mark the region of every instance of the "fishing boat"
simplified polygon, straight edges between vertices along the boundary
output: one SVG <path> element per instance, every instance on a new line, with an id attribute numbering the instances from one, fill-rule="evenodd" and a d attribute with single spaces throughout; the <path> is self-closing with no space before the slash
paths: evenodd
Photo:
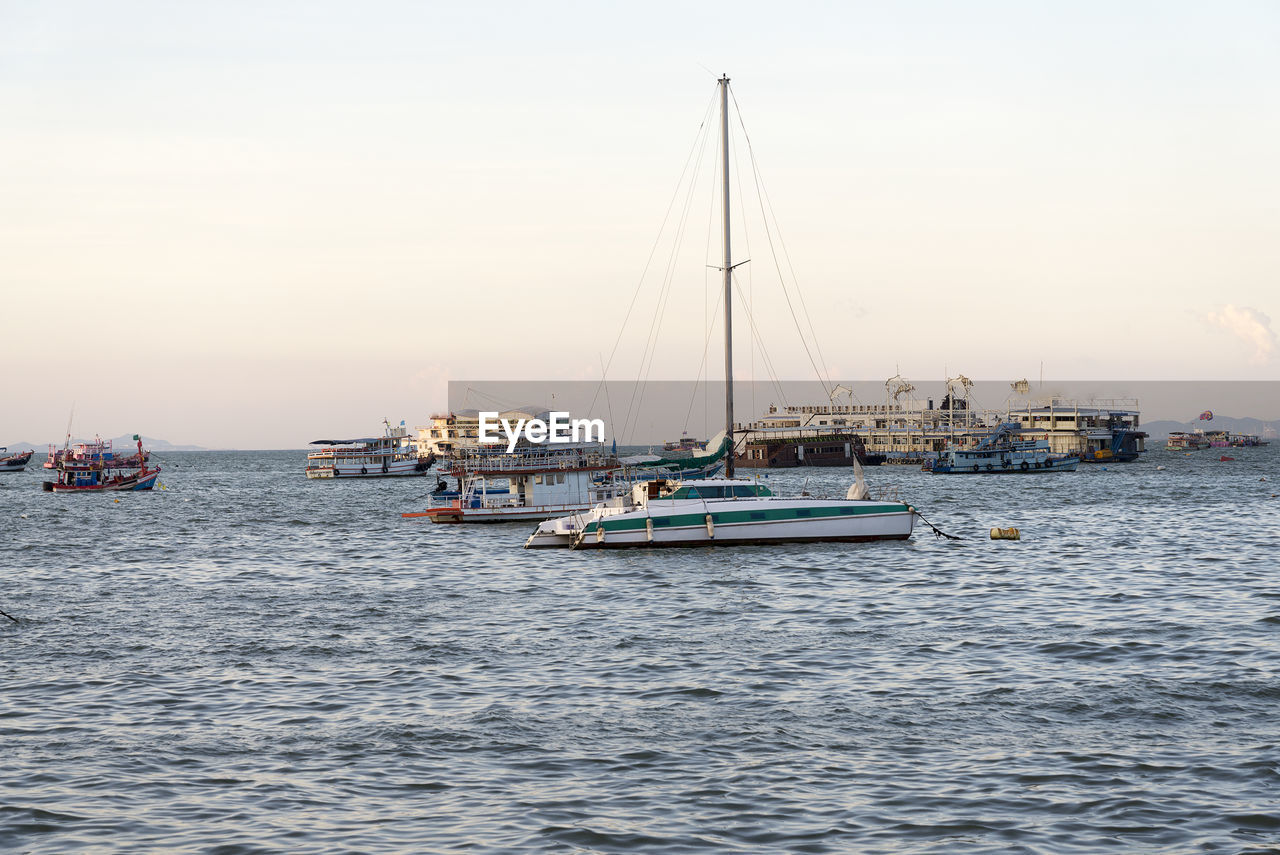
<path id="1" fill-rule="evenodd" d="M 1202 431 L 1194 432 L 1173 432 L 1169 434 L 1166 443 L 1166 448 L 1170 450 L 1182 451 L 1203 450 L 1211 447 L 1210 441 Z"/>
<path id="2" fill-rule="evenodd" d="M 425 476 L 436 459 L 430 455 L 420 456 L 417 446 L 409 435 L 403 419 L 397 427 L 384 419 L 384 436 L 350 439 L 324 439 L 313 441 L 312 444 L 324 447 L 307 455 L 305 474 L 310 479 L 405 477 Z"/>
<path id="3" fill-rule="evenodd" d="M 0 446 L 0 472 L 14 472 L 24 470 L 30 461 L 34 453 L 34 449 L 5 456 L 6 448 Z"/>
<path id="4" fill-rule="evenodd" d="M 972 446 L 952 446 L 946 449 L 935 459 L 927 461 L 922 468 L 933 474 L 1043 474 L 1053 472 L 1074 471 L 1081 460 L 1078 456 L 1052 452 L 1046 439 L 1021 439 L 1017 423 L 1010 422 L 999 425 L 995 430 Z"/>
<path id="5" fill-rule="evenodd" d="M 137 445 L 136 453 L 119 455 L 112 446 L 112 441 L 97 438 L 92 442 L 69 444 L 61 450 L 50 449 L 50 460 L 54 462 L 55 480 L 42 482 L 45 492 L 64 493 L 83 493 L 113 491 L 145 491 L 154 488 L 160 473 L 160 467 L 148 467 L 149 454 L 143 449 L 141 437 L 135 434 L 133 438 Z"/>
<path id="6" fill-rule="evenodd" d="M 844 498 L 780 497 L 755 482 L 734 478 L 734 453 L 724 455 L 724 478 L 686 481 L 673 488 L 668 481 L 654 480 L 631 486 L 629 507 L 600 507 L 585 515 L 541 523 L 525 544 L 528 549 L 543 546 L 567 546 L 574 549 L 604 549 L 636 547 L 688 547 L 722 545 L 889 540 L 910 538 L 916 513 L 914 508 L 898 501 L 871 501 L 859 467 L 854 464 L 858 477 Z M 725 342 L 726 438 L 732 450 L 734 431 L 732 348 L 732 273 L 728 86 L 728 76 L 719 79 L 722 154 L 723 298 Z"/>

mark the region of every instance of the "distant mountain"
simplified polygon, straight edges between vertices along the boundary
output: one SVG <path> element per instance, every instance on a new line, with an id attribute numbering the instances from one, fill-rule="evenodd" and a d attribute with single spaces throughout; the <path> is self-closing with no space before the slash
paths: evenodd
<path id="1" fill-rule="evenodd" d="M 143 446 L 147 451 L 160 452 L 187 451 L 204 451 L 209 449 L 193 445 L 175 445 L 165 440 L 149 437 L 142 435 Z M 60 440 L 34 443 L 28 442 L 17 442 L 7 443 L 7 447 L 14 451 L 32 449 L 39 451 L 46 451 L 51 444 L 60 448 L 66 442 L 65 438 Z M 135 444 L 132 433 L 110 439 L 114 449 L 132 449 Z M 92 441 L 84 438 L 71 438 L 71 444 Z"/>
<path id="2" fill-rule="evenodd" d="M 1170 420 L 1156 421 L 1142 424 L 1141 429 L 1147 432 L 1152 440 L 1164 440 L 1173 432 L 1179 432 L 1227 430 L 1234 434 L 1243 434 L 1260 436 L 1264 438 L 1275 439 L 1280 428 L 1280 422 L 1264 421 L 1250 417 L 1240 418 L 1216 416 L 1211 420 L 1179 422 Z"/>

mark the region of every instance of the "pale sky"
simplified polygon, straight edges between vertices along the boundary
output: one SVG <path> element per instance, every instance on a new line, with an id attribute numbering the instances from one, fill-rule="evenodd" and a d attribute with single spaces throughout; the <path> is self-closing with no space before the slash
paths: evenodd
<path id="1" fill-rule="evenodd" d="M 0 443 L 60 437 L 73 406 L 77 434 L 138 433 L 206 447 L 299 447 L 314 437 L 373 434 L 384 416 L 416 425 L 444 406 L 448 379 L 595 379 L 612 348 L 720 74 L 728 73 L 829 374 L 854 379 L 1039 376 L 1077 380 L 1280 380 L 1280 5 L 1273 3 L 830 3 L 645 4 L 279 3 L 0 3 L 0 290 L 7 317 L 0 343 Z M 651 377 L 690 380 L 698 375 L 719 250 L 709 226 L 709 174 L 696 194 Z M 734 251 L 774 368 L 784 380 L 814 377 L 779 290 L 767 241 L 747 220 Z M 634 379 L 668 256 L 659 248 L 610 375 Z M 744 315 L 735 315 L 739 377 L 762 376 Z M 740 175 L 745 205 L 758 204 L 749 173 Z M 721 371 L 718 340 L 712 340 L 712 377 Z"/>

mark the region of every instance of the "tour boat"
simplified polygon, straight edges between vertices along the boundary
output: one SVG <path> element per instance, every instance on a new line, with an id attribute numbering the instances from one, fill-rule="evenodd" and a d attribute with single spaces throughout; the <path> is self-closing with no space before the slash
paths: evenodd
<path id="1" fill-rule="evenodd" d="M 426 510 L 402 513 L 403 518 L 427 518 L 436 523 L 466 523 L 525 522 L 588 510 L 598 504 L 626 494 L 631 484 L 612 480 L 597 481 L 597 477 L 616 468 L 616 459 L 598 444 L 586 443 L 522 444 L 509 453 L 502 445 L 485 445 L 464 451 L 454 463 L 451 473 L 461 484 L 460 494 Z"/>
<path id="2" fill-rule="evenodd" d="M 1183 451 L 1190 450 L 1202 450 L 1211 447 L 1210 442 L 1205 436 L 1203 432 L 1198 431 L 1194 432 L 1173 432 L 1169 434 L 1166 443 L 1166 449 Z"/>
<path id="3" fill-rule="evenodd" d="M 1016 423 L 1007 423 L 1001 425 L 974 446 L 955 446 L 944 450 L 936 460 L 927 461 L 922 468 L 934 474 L 1042 474 L 1052 472 L 1074 471 L 1081 460 L 1078 456 L 1051 452 L 1047 439 L 1020 440 Z"/>
<path id="4" fill-rule="evenodd" d="M 431 455 L 421 456 L 402 420 L 398 426 L 393 426 L 384 418 L 384 436 L 350 439 L 324 439 L 313 441 L 312 445 L 325 446 L 320 450 L 308 454 L 305 473 L 309 479 L 404 477 L 425 476 L 435 460 Z"/>
<path id="5" fill-rule="evenodd" d="M 0 472 L 12 472 L 21 471 L 25 469 L 34 453 L 34 449 L 28 451 L 0 457 Z M 0 447 L 0 455 L 8 450 L 4 447 Z"/>
<path id="6" fill-rule="evenodd" d="M 43 482 L 43 489 L 48 492 L 61 493 L 80 493 L 114 491 L 145 491 L 154 488 L 161 470 L 157 467 L 148 468 L 149 454 L 143 450 L 141 436 L 133 435 L 138 447 L 136 453 L 124 455 L 116 454 L 111 441 L 98 438 L 91 442 L 68 445 L 61 450 L 50 448 L 49 459 L 54 462 L 55 480 Z"/>
<path id="7" fill-rule="evenodd" d="M 889 540 L 910 538 L 916 513 L 913 507 L 897 501 L 870 501 L 859 465 L 854 467 L 858 477 L 844 499 L 773 496 L 769 490 L 752 481 L 734 479 L 734 454 L 725 454 L 725 478 L 685 481 L 672 490 L 667 482 L 655 480 L 632 486 L 630 507 L 600 508 L 588 516 L 544 522 L 526 543 L 526 547 L 567 545 L 575 550 L 636 547 L 689 547 L 722 545 Z M 732 450 L 734 431 L 732 348 L 732 271 L 728 94 L 728 77 L 718 80 L 720 101 L 723 251 L 723 286 L 725 345 L 726 437 Z M 552 536 L 558 526 L 567 536 Z M 538 532 L 546 530 L 547 535 L 539 540 Z"/>

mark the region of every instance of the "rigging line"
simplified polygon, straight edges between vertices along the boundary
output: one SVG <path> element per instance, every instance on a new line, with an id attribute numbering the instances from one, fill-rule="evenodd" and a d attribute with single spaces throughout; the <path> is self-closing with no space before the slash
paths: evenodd
<path id="1" fill-rule="evenodd" d="M 694 403 L 696 402 L 699 383 L 702 379 L 707 366 L 707 360 L 709 349 L 709 343 L 712 337 L 713 325 L 719 314 L 719 306 L 717 305 L 715 313 L 705 328 L 704 347 L 697 377 L 695 381 L 684 423 L 683 430 L 687 431 Z M 708 384 L 703 384 L 705 402 L 705 391 Z"/>
<path id="2" fill-rule="evenodd" d="M 710 274 L 714 268 L 710 263 L 714 218 L 717 202 L 716 194 L 712 192 L 708 200 L 708 215 L 706 239 L 704 251 L 704 329 L 708 331 L 708 337 L 714 321 L 708 316 L 708 301 L 711 288 L 710 283 Z M 710 424 L 709 409 L 709 384 L 704 384 L 703 389 L 704 416 L 703 421 L 704 433 Z M 717 159 L 711 187 L 715 186 L 715 179 L 719 174 L 719 170 L 721 165 Z M 700 380 L 705 366 L 706 352 L 704 347 L 703 365 L 700 366 L 699 375 Z M 715 316 L 718 316 L 722 299 L 715 301 Z M 687 430 L 688 416 L 685 425 Z"/>
<path id="3" fill-rule="evenodd" d="M 667 290 L 670 286 L 670 276 L 671 260 L 669 259 L 658 293 L 658 299 L 638 365 L 636 378 L 623 422 L 623 434 L 624 438 L 631 422 L 633 413 L 638 420 L 638 411 L 643 399 L 642 389 L 640 385 L 645 363 L 649 356 L 651 349 L 656 348 L 656 329 Z M 691 155 L 692 172 L 686 164 L 686 173 L 689 182 L 686 188 L 683 174 L 680 187 L 685 193 L 684 201 L 681 206 L 680 223 L 676 226 L 672 252 L 677 252 L 692 195 L 698 181 L 700 166 L 705 156 L 706 144 L 711 129 L 705 115 L 694 151 Z M 708 104 L 708 116 L 714 105 L 714 100 Z M 638 403 L 637 394 L 641 395 Z"/>
<path id="4" fill-rule="evenodd" d="M 695 153 L 699 145 L 699 141 L 705 137 L 705 130 L 715 102 L 714 93 L 704 110 L 702 120 L 695 135 L 695 139 L 686 160 L 676 187 L 671 198 L 643 269 L 636 286 L 629 306 L 620 328 L 619 334 L 604 369 L 604 373 L 593 397 L 591 407 L 588 412 L 593 411 L 597 399 L 603 385 L 607 380 L 607 372 L 615 356 L 621 339 L 637 300 L 646 275 L 660 242 L 670 215 Z"/>
<path id="5" fill-rule="evenodd" d="M 631 426 L 633 414 L 637 427 L 644 395 L 644 386 L 648 381 L 657 350 L 658 338 L 666 309 L 669 303 L 676 262 L 684 242 L 689 213 L 691 209 L 698 179 L 697 165 L 702 163 L 707 141 L 710 137 L 709 129 L 703 135 L 700 153 L 693 171 L 676 231 L 654 314 L 637 374 L 636 382 L 624 425 Z"/>
<path id="6" fill-rule="evenodd" d="M 604 392 L 606 397 L 607 411 L 609 415 L 609 420 L 610 430 L 614 432 L 614 436 L 617 436 L 616 429 L 616 423 L 614 422 L 613 413 L 611 405 L 611 397 L 609 394 L 607 384 L 604 384 Z M 598 353 L 598 357 L 602 368 L 602 375 L 605 370 L 605 366 L 602 353 Z"/>
<path id="7" fill-rule="evenodd" d="M 738 186 L 737 200 L 739 205 L 743 235 L 747 260 L 752 257 L 750 245 L 750 231 L 746 226 L 747 221 L 745 201 L 746 197 L 742 187 L 741 175 L 743 171 L 740 164 L 738 148 L 734 148 L 735 176 Z M 748 348 L 750 359 L 749 367 L 751 382 L 751 412 L 757 413 L 755 393 L 755 375 L 754 371 L 755 351 L 755 337 L 750 339 Z M 753 269 L 749 265 L 746 270 L 748 299 L 744 297 L 743 302 L 748 303 L 754 300 Z"/>
<path id="8" fill-rule="evenodd" d="M 794 284 L 810 329 L 810 334 L 813 339 L 823 365 L 823 371 L 819 371 L 794 311 L 791 300 L 773 244 L 772 233 L 769 228 L 769 215 L 772 211 L 772 205 L 769 201 L 769 214 L 765 209 L 765 200 L 767 194 L 762 185 L 762 179 L 749 134 L 746 129 L 740 106 L 736 100 L 736 95 L 730 92 L 734 99 L 734 103 L 752 164 L 758 199 L 761 205 L 762 216 L 765 221 L 765 230 L 786 300 L 812 367 L 826 391 L 830 385 L 829 373 L 826 369 L 826 363 L 821 351 L 820 344 L 803 300 L 803 296 L 797 279 Z M 782 243 L 782 234 L 774 216 L 774 226 L 778 233 L 779 242 Z M 791 264 L 788 253 L 787 258 L 789 268 Z M 792 275 L 794 280 L 794 270 L 792 266 Z M 784 253 L 787 252 L 783 244 Z"/>
<path id="9" fill-rule="evenodd" d="M 760 347 L 766 370 L 770 376 L 783 404 L 786 405 L 786 396 L 774 370 L 766 347 L 755 323 L 753 314 L 743 300 L 743 307 L 746 314 L 753 334 Z M 742 293 L 735 274 L 734 280 L 736 288 L 741 298 Z"/>

